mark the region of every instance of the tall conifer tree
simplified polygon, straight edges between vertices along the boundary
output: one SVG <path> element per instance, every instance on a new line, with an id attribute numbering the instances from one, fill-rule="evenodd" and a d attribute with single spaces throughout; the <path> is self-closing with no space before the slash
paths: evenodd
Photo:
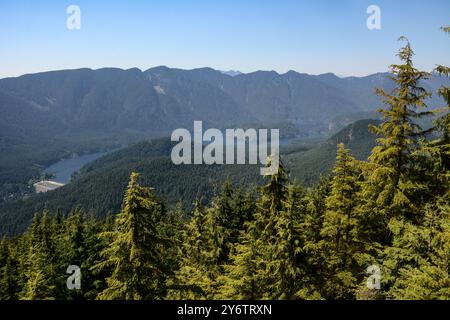
<path id="1" fill-rule="evenodd" d="M 346 149 L 343 144 L 339 144 L 331 184 L 331 190 L 330 194 L 326 199 L 326 209 L 323 226 L 321 232 L 322 240 L 318 243 L 322 253 L 324 270 L 324 277 L 326 280 L 323 285 L 323 290 L 325 297 L 333 299 L 352 298 L 356 288 L 361 279 L 358 279 L 358 275 L 363 268 L 361 258 L 364 252 L 364 246 L 359 237 L 360 222 L 356 208 L 360 171 L 355 159 L 350 155 L 350 150 Z"/>
<path id="2" fill-rule="evenodd" d="M 390 218 L 397 216 L 407 216 L 411 219 L 417 219 L 416 215 L 420 213 L 420 205 L 426 190 L 417 163 L 413 155 L 419 148 L 419 140 L 426 132 L 417 124 L 417 120 L 430 114 L 426 109 L 425 101 L 430 95 L 421 85 L 421 81 L 427 78 L 428 74 L 415 68 L 412 60 L 414 53 L 408 41 L 405 46 L 401 48 L 398 55 L 402 63 L 391 66 L 392 77 L 395 87 L 392 93 L 388 93 L 381 89 L 377 89 L 377 93 L 382 98 L 387 108 L 379 110 L 383 118 L 382 123 L 378 126 L 370 126 L 370 130 L 378 136 L 377 145 L 373 150 L 364 171 L 367 181 L 359 197 L 363 200 L 362 213 L 368 215 L 367 224 L 373 224 L 373 230 L 385 230 Z M 390 238 L 390 233 L 381 231 L 380 235 L 372 234 L 368 240 L 386 243 Z"/>
<path id="3" fill-rule="evenodd" d="M 102 254 L 106 260 L 96 265 L 100 268 L 112 266 L 113 270 L 111 275 L 107 280 L 108 287 L 98 295 L 98 299 L 121 299 L 126 300 L 159 299 L 163 298 L 165 294 L 165 270 L 161 269 L 164 250 L 166 241 L 160 235 L 158 225 L 162 219 L 163 213 L 161 207 L 158 203 L 152 189 L 140 186 L 138 182 L 138 173 L 132 173 L 125 196 L 122 211 L 117 215 L 114 232 L 103 232 L 102 236 L 111 238 L 111 242 L 109 247 L 103 250 Z"/>

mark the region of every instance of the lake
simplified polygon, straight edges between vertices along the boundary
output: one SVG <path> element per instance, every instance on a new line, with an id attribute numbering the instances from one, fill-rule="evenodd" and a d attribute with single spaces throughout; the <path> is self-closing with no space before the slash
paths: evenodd
<path id="1" fill-rule="evenodd" d="M 105 155 L 118 150 L 118 149 L 110 150 L 110 151 L 94 153 L 84 155 L 74 158 L 64 159 L 46 168 L 43 172 L 51 174 L 55 176 L 49 180 L 53 181 L 65 184 L 69 183 L 71 178 L 72 174 L 80 170 L 84 165 L 101 157 Z M 280 145 L 287 145 L 296 139 L 289 138 L 280 139 Z"/>
<path id="2" fill-rule="evenodd" d="M 65 184 L 69 183 L 73 173 L 79 171 L 84 165 L 101 157 L 111 152 L 110 150 L 109 152 L 101 152 L 83 155 L 75 158 L 64 159 L 46 168 L 44 172 L 55 176 L 49 180 Z"/>

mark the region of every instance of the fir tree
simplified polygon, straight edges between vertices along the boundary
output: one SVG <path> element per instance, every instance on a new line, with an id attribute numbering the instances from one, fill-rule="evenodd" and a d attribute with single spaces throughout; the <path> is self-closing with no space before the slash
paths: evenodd
<path id="1" fill-rule="evenodd" d="M 280 213 L 284 210 L 287 197 L 288 179 L 288 175 L 281 161 L 280 161 L 278 169 L 275 174 L 268 176 L 269 182 L 260 189 L 260 197 L 257 204 L 257 209 L 254 217 L 254 221 L 249 225 L 249 228 L 254 228 L 254 235 L 256 236 L 257 264 L 257 271 L 263 295 L 259 298 L 269 299 L 275 295 L 274 287 L 278 280 L 271 267 L 275 251 L 275 246 L 278 236 L 276 228 Z M 272 161 L 267 161 L 267 166 L 270 167 Z"/>
<path id="2" fill-rule="evenodd" d="M 390 227 L 394 235 L 393 246 L 386 248 L 384 257 L 385 265 L 385 282 L 389 284 L 387 296 L 396 299 L 446 299 L 450 299 L 450 279 L 449 275 L 450 267 L 450 205 L 447 199 L 442 198 L 435 204 L 429 204 L 423 208 L 425 217 L 423 225 L 416 225 L 404 220 L 392 220 Z"/>
<path id="3" fill-rule="evenodd" d="M 329 195 L 326 199 L 326 210 L 323 225 L 321 232 L 322 240 L 318 243 L 323 256 L 324 276 L 326 280 L 323 286 L 323 290 L 325 297 L 335 299 L 352 298 L 357 285 L 360 280 L 356 277 L 360 272 L 360 257 L 364 252 L 364 247 L 360 241 L 358 232 L 359 224 L 359 218 L 355 209 L 357 203 L 358 181 L 360 173 L 356 160 L 350 155 L 350 151 L 345 148 L 343 144 L 339 144 L 331 184 L 331 191 Z"/>
<path id="4" fill-rule="evenodd" d="M 403 64 L 391 65 L 392 78 L 395 87 L 392 93 L 388 93 L 381 89 L 377 89 L 377 93 L 382 97 L 387 109 L 379 109 L 384 121 L 378 126 L 370 126 L 371 131 L 378 136 L 377 144 L 369 158 L 369 163 L 363 167 L 367 180 L 359 197 L 363 200 L 362 213 L 373 217 L 368 217 L 370 225 L 379 221 L 379 225 L 373 225 L 373 230 L 387 230 L 386 226 L 392 217 L 407 216 L 411 219 L 415 219 L 427 190 L 422 180 L 422 176 L 418 173 L 421 169 L 416 166 L 417 162 L 413 155 L 419 148 L 419 140 L 426 132 L 417 124 L 417 120 L 430 114 L 429 112 L 423 111 L 426 107 L 425 100 L 430 95 L 419 83 L 429 75 L 425 72 L 419 71 L 414 67 L 412 59 L 414 54 L 409 42 L 401 49 L 398 55 Z M 386 243 L 390 238 L 389 232 L 381 233 L 377 235 L 373 234 L 368 241 Z"/>
<path id="5" fill-rule="evenodd" d="M 153 193 L 152 189 L 140 186 L 138 182 L 138 174 L 132 172 L 124 200 L 123 209 L 117 216 L 114 231 L 102 233 L 102 237 L 109 237 L 111 241 L 110 246 L 102 251 L 102 255 L 106 260 L 96 265 L 96 268 L 113 267 L 112 275 L 107 278 L 107 288 L 98 295 L 98 299 L 120 299 L 124 300 L 161 299 L 165 293 L 165 284 L 166 273 L 162 268 L 162 259 L 166 241 L 158 232 L 158 225 L 161 220 L 163 213 Z"/>
<path id="6" fill-rule="evenodd" d="M 217 293 L 218 287 L 217 279 L 221 272 L 220 260 L 225 246 L 224 241 L 226 229 L 221 224 L 218 218 L 217 211 L 212 208 L 207 209 L 202 206 L 199 201 L 196 201 L 192 219 L 186 226 L 183 236 L 183 244 L 181 250 L 180 270 L 176 271 L 172 286 L 176 290 L 172 290 L 169 295 L 170 298 L 187 299 L 213 299 Z"/>
<path id="7" fill-rule="evenodd" d="M 239 296 L 247 297 L 250 299 L 272 298 L 278 296 L 283 298 L 283 294 L 278 292 L 275 286 L 279 289 L 284 288 L 285 281 L 280 279 L 288 273 L 283 264 L 278 260 L 273 258 L 278 254 L 277 258 L 281 258 L 284 249 L 290 250 L 290 248 L 285 248 L 282 244 L 277 242 L 277 233 L 286 227 L 290 229 L 291 225 L 284 220 L 280 220 L 280 214 L 284 210 L 287 197 L 288 177 L 281 160 L 278 169 L 276 173 L 270 176 L 268 184 L 260 188 L 260 198 L 257 203 L 256 212 L 252 221 L 247 223 L 246 230 L 247 235 L 241 237 L 241 243 L 236 245 L 236 252 L 232 257 L 233 264 L 226 266 L 227 273 L 223 284 L 225 292 L 234 292 Z M 242 283 L 236 277 L 240 271 L 246 276 Z M 288 231 L 286 231 L 284 240 L 288 241 L 290 247 L 290 241 Z M 266 166 L 270 167 L 272 161 L 268 161 Z"/>
<path id="8" fill-rule="evenodd" d="M 220 288 L 220 292 L 217 298 L 224 299 L 231 299 L 254 300 L 259 299 L 263 293 L 260 284 L 260 278 L 258 272 L 258 261 L 257 263 L 258 256 L 255 231 L 250 225 L 247 231 L 242 231 L 239 240 L 234 246 L 234 250 L 230 257 L 230 263 L 224 266 L 224 274 L 219 278 Z"/>
<path id="9" fill-rule="evenodd" d="M 428 157 L 430 165 L 426 168 L 431 181 L 428 186 L 432 194 L 438 196 L 450 192 L 450 87 L 442 85 L 437 92 L 439 96 L 441 96 L 446 105 L 436 110 L 442 114 L 435 122 L 435 126 L 434 128 L 437 134 L 433 140 L 424 143 L 424 151 Z M 435 69 L 437 75 L 448 78 L 450 77 L 450 68 L 439 64 Z M 450 35 L 450 27 L 445 27 L 441 29 Z"/>
<path id="10" fill-rule="evenodd" d="M 4 240 L 0 240 L 0 300 L 17 300 L 19 297 L 20 287 L 19 276 L 20 278 L 19 269 L 19 263 L 15 243 L 7 239 L 2 239 Z"/>
<path id="11" fill-rule="evenodd" d="M 112 214 L 108 213 L 104 219 L 99 221 L 94 221 L 95 218 L 91 215 L 87 222 L 86 231 L 87 235 L 85 240 L 88 251 L 88 257 L 84 264 L 87 267 L 83 267 L 83 274 L 82 289 L 84 293 L 84 298 L 89 299 L 95 299 L 99 293 L 104 291 L 107 287 L 106 279 L 113 273 L 114 266 L 110 265 L 104 265 L 100 268 L 97 267 L 104 259 L 102 252 L 110 246 L 110 237 L 98 235 L 109 235 L 115 230 L 115 221 Z"/>
<path id="12" fill-rule="evenodd" d="M 24 291 L 20 297 L 25 300 L 38 300 L 55 299 L 56 295 L 56 288 L 55 284 L 57 276 L 54 263 L 55 256 L 50 213 L 45 210 L 41 219 L 38 214 L 35 214 L 31 228 L 31 232 L 30 237 L 27 261 L 26 280 Z"/>
<path id="13" fill-rule="evenodd" d="M 273 294 L 272 297 L 276 299 L 296 299 L 298 291 L 302 290 L 305 272 L 302 268 L 303 266 L 303 248 L 301 240 L 299 221 L 304 209 L 302 201 L 303 190 L 297 186 L 290 185 L 286 191 L 288 194 L 283 209 L 276 218 L 275 228 L 277 236 L 273 246 L 273 255 L 272 259 L 269 263 L 269 270 L 274 273 L 275 282 L 272 289 Z"/>

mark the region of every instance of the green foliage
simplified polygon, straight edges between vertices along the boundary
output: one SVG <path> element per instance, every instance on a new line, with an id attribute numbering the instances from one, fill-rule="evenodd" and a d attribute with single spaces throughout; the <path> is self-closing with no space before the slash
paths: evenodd
<path id="1" fill-rule="evenodd" d="M 358 229 L 360 225 L 358 213 L 356 209 L 357 200 L 357 194 L 359 186 L 358 181 L 360 173 L 356 160 L 350 155 L 350 151 L 344 148 L 344 144 L 339 144 L 338 149 L 335 167 L 333 171 L 333 175 L 330 194 L 326 198 L 326 209 L 323 223 L 321 231 L 321 239 L 318 244 L 319 249 L 322 253 L 324 277 L 325 281 L 323 287 L 323 296 L 336 299 L 350 298 L 354 296 L 354 291 L 361 280 L 358 275 L 361 269 L 360 260 L 360 256 L 364 251 L 364 247 L 361 242 Z"/>
<path id="2" fill-rule="evenodd" d="M 441 199 L 435 204 L 429 204 L 424 207 L 424 222 L 418 226 L 403 220 L 393 220 L 389 226 L 394 236 L 393 245 L 385 249 L 384 259 L 387 276 L 385 281 L 391 282 L 392 286 L 388 293 L 391 298 L 398 299 L 428 300 L 433 299 L 450 299 L 450 280 L 449 276 L 450 256 L 450 206 L 448 200 Z"/>
<path id="3" fill-rule="evenodd" d="M 124 200 L 123 209 L 116 219 L 115 227 L 113 231 L 101 233 L 100 236 L 111 239 L 108 247 L 103 250 L 101 255 L 106 259 L 94 267 L 100 269 L 107 267 L 112 267 L 112 274 L 107 279 L 107 288 L 97 296 L 101 299 L 119 299 L 123 300 L 146 299 L 158 299 L 163 297 L 165 293 L 164 283 L 166 274 L 163 268 L 162 258 L 167 241 L 160 233 L 159 228 L 160 224 L 164 222 L 164 210 L 157 200 L 150 188 L 142 187 L 138 183 L 138 174 L 132 172 Z"/>
<path id="4" fill-rule="evenodd" d="M 428 77 L 427 73 L 418 70 L 413 66 L 412 58 L 414 54 L 408 41 L 406 46 L 401 49 L 398 55 L 403 64 L 390 66 L 393 75 L 392 79 L 396 85 L 394 92 L 390 94 L 381 89 L 376 90 L 388 108 L 379 110 L 383 117 L 382 123 L 378 126 L 371 126 L 372 131 L 378 136 L 377 145 L 373 150 L 369 160 L 372 165 L 366 173 L 368 177 L 368 182 L 367 186 L 374 197 L 368 205 L 378 207 L 384 207 L 379 211 L 387 220 L 396 215 L 417 213 L 416 202 L 422 199 L 421 194 L 425 186 L 414 179 L 417 170 L 413 156 L 414 152 L 418 149 L 418 138 L 423 136 L 424 132 L 415 120 L 431 114 L 422 110 L 426 108 L 425 100 L 430 94 L 420 85 L 420 81 Z"/>
<path id="5" fill-rule="evenodd" d="M 178 290 L 172 290 L 169 296 L 173 298 L 194 299 L 211 299 L 220 295 L 220 278 L 224 271 L 224 266 L 232 259 L 230 255 L 238 239 L 244 224 L 250 219 L 255 207 L 252 193 L 243 193 L 241 189 L 234 190 L 229 182 L 225 182 L 219 194 L 213 198 L 210 208 L 204 208 L 199 201 L 195 202 L 192 219 L 187 224 L 182 237 L 182 244 L 180 248 L 180 267 L 171 283 Z"/>
<path id="6" fill-rule="evenodd" d="M 18 299 L 20 291 L 20 285 L 19 281 L 20 277 L 19 268 L 19 263 L 17 255 L 17 252 L 14 251 L 14 247 L 15 243 L 11 243 L 5 239 L 0 241 L 0 300 L 14 300 Z"/>
<path id="7" fill-rule="evenodd" d="M 402 64 L 392 66 L 396 86 L 392 94 L 379 90 L 386 103 L 381 123 L 370 128 L 379 136 L 368 161 L 357 160 L 343 144 L 339 143 L 331 176 L 322 178 L 312 187 L 308 188 L 291 181 L 282 161 L 275 175 L 266 177 L 266 183 L 256 190 L 239 188 L 231 182 L 225 182 L 220 189 L 204 186 L 205 201 L 196 200 L 192 208 L 181 202 L 168 205 L 155 195 L 155 190 L 140 184 L 136 173 L 132 173 L 124 194 L 120 213 L 99 219 L 96 211 L 87 213 L 75 205 L 67 215 L 60 211 L 38 210 L 26 232 L 15 238 L 5 238 L 0 241 L 0 300 L 29 299 L 249 299 L 450 299 L 450 185 L 448 112 L 437 118 L 432 136 L 416 125 L 417 118 L 426 116 L 424 100 L 429 94 L 418 83 L 427 75 L 413 67 L 413 54 L 409 42 L 399 53 Z M 68 290 L 66 268 L 71 265 L 80 266 L 82 274 L 82 285 L 80 289 Z M 94 162 L 93 167 L 105 165 L 104 171 L 112 170 L 115 155 L 111 155 L 112 164 Z M 443 87 L 439 92 L 447 102 L 448 111 L 448 88 Z M 182 171 L 174 171 L 191 184 L 194 176 L 183 176 Z M 448 76 L 446 67 L 439 66 L 436 71 Z M 380 269 L 380 279 L 368 273 Z M 380 288 L 369 286 L 379 279 Z M 335 148 L 338 140 L 330 144 Z"/>

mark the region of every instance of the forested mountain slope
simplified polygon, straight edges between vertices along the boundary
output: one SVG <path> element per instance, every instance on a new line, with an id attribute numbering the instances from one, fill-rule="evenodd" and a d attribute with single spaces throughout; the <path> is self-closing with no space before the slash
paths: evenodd
<path id="1" fill-rule="evenodd" d="M 173 204 L 180 200 L 188 208 L 198 196 L 206 202 L 217 188 L 227 179 L 236 185 L 258 185 L 262 180 L 259 170 L 260 165 L 174 165 L 169 157 L 173 144 L 167 139 L 157 139 L 149 142 L 143 142 L 107 155 L 84 166 L 73 182 L 60 189 L 44 194 L 33 195 L 28 200 L 22 200 L 0 206 L 0 224 L 2 233 L 16 233 L 22 231 L 28 224 L 34 212 L 46 208 L 66 213 L 75 206 L 79 206 L 100 216 L 104 216 L 108 212 L 115 213 L 120 211 L 124 189 L 131 171 L 140 172 L 143 185 L 158 186 L 156 193 Z M 338 143 L 343 142 L 353 149 L 355 156 L 362 159 L 366 158 L 374 144 L 374 137 L 368 133 L 367 126 L 374 120 L 362 120 L 345 128 L 322 144 L 308 151 L 289 151 L 296 150 L 295 146 L 283 148 L 281 158 L 291 172 L 291 178 L 310 184 L 316 182 L 322 173 L 329 171 L 334 162 Z"/>
<path id="2" fill-rule="evenodd" d="M 351 124 L 336 134 L 325 142 L 316 147 L 304 152 L 290 154 L 285 157 L 285 164 L 290 169 L 291 177 L 308 186 L 315 184 L 320 176 L 330 172 L 335 160 L 336 150 L 336 145 L 343 142 L 347 148 L 351 150 L 353 156 L 357 159 L 365 161 L 375 145 L 375 136 L 368 131 L 369 124 L 379 124 L 378 120 L 368 120 L 361 120 Z"/>
<path id="3" fill-rule="evenodd" d="M 156 67 L 145 71 L 136 68 L 125 70 L 114 68 L 65 70 L 25 75 L 20 77 L 0 79 L 0 154 L 0 200 L 27 189 L 29 180 L 38 178 L 42 168 L 71 155 L 112 149 L 145 139 L 166 136 L 176 128 L 192 128 L 193 120 L 202 120 L 205 127 L 234 128 L 248 124 L 269 127 L 276 125 L 282 128 L 295 127 L 299 135 L 324 137 L 357 120 L 372 117 L 375 110 L 381 106 L 374 92 L 376 86 L 389 91 L 393 85 L 386 72 L 361 78 L 339 78 L 331 73 L 317 76 L 290 71 L 282 75 L 272 71 L 260 71 L 232 76 L 210 68 L 184 70 L 165 67 Z M 431 79 L 423 81 L 425 88 L 434 93 L 439 85 L 445 82 L 444 78 L 433 75 Z M 435 96 L 431 105 L 440 106 Z"/>

